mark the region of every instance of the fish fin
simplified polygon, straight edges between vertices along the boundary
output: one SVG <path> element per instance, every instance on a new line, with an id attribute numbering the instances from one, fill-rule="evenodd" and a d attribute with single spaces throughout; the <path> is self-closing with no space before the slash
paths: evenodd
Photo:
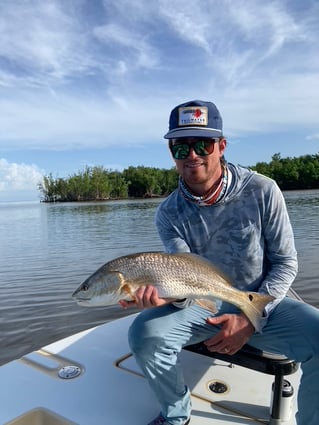
<path id="1" fill-rule="evenodd" d="M 212 300 L 206 299 L 197 299 L 196 298 L 195 303 L 204 308 L 209 310 L 213 313 L 215 314 L 217 311 L 216 303 Z"/>
<path id="2" fill-rule="evenodd" d="M 240 307 L 243 312 L 248 318 L 254 326 L 256 331 L 260 331 L 261 319 L 262 319 L 264 310 L 266 305 L 275 299 L 275 298 L 269 295 L 259 293 L 255 292 L 246 292 L 247 298 L 248 303 L 245 303 Z"/>
<path id="3" fill-rule="evenodd" d="M 130 283 L 130 282 L 126 280 L 122 272 L 115 270 L 109 270 L 108 273 L 108 279 L 109 281 L 115 288 L 118 287 L 119 295 L 121 300 L 132 301 L 136 301 L 136 298 L 134 292 L 134 288 Z"/>
<path id="4" fill-rule="evenodd" d="M 121 289 L 122 289 L 123 293 L 125 293 L 128 295 L 123 299 L 128 300 L 130 296 L 131 300 L 131 301 L 137 302 L 137 299 L 135 295 L 135 291 L 134 291 L 132 286 L 127 283 L 123 285 Z"/>

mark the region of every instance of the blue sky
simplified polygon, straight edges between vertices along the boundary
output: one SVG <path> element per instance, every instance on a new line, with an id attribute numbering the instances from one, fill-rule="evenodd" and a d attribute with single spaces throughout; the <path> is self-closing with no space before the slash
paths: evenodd
<path id="1" fill-rule="evenodd" d="M 269 162 L 273 154 L 280 153 L 282 157 L 319 153 L 319 0 L 194 0 L 187 2 L 180 0 L 0 0 L 0 201 L 38 199 L 37 184 L 43 175 L 52 173 L 54 177 L 66 177 L 89 166 L 101 165 L 109 169 L 123 169 L 131 165 L 169 168 L 174 166 L 162 135 L 167 131 L 169 111 L 177 104 L 192 99 L 201 99 L 215 102 L 223 116 L 225 137 L 229 141 L 226 156 L 229 161 L 245 165 L 253 165 L 259 161 Z"/>

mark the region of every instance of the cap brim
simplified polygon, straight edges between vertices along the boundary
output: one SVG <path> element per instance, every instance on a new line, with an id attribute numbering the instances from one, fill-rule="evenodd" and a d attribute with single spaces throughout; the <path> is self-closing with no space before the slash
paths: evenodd
<path id="1" fill-rule="evenodd" d="M 189 128 L 180 128 L 174 129 L 165 134 L 164 137 L 166 139 L 184 138 L 187 137 L 204 137 L 209 138 L 222 137 L 222 131 L 217 129 L 210 129 L 206 128 L 192 127 L 193 128 L 187 127 Z"/>

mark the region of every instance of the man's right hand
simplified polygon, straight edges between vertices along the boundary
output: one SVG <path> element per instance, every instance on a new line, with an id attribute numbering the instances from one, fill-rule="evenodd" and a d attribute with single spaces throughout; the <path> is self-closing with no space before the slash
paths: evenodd
<path id="1" fill-rule="evenodd" d="M 124 309 L 128 308 L 133 307 L 141 309 L 156 307 L 160 306 L 176 301 L 175 299 L 165 298 L 160 298 L 158 295 L 158 291 L 156 287 L 149 285 L 145 286 L 141 286 L 135 293 L 136 300 L 132 301 L 120 300 L 119 303 Z"/>

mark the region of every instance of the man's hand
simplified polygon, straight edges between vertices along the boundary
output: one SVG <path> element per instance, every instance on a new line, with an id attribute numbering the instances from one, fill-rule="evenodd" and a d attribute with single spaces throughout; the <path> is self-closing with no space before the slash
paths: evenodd
<path id="1" fill-rule="evenodd" d="M 135 293 L 136 301 L 128 301 L 122 300 L 118 302 L 123 308 L 136 307 L 140 309 L 144 309 L 149 308 L 161 306 L 172 302 L 177 301 L 175 299 L 163 298 L 159 298 L 157 288 L 150 285 L 146 286 L 141 286 Z"/>
<path id="2" fill-rule="evenodd" d="M 209 351 L 233 355 L 245 345 L 253 334 L 255 330 L 253 326 L 247 317 L 243 313 L 239 314 L 226 314 L 216 317 L 211 317 L 207 319 L 207 323 L 214 325 L 221 325 L 221 329 L 215 336 L 204 342 Z"/>

